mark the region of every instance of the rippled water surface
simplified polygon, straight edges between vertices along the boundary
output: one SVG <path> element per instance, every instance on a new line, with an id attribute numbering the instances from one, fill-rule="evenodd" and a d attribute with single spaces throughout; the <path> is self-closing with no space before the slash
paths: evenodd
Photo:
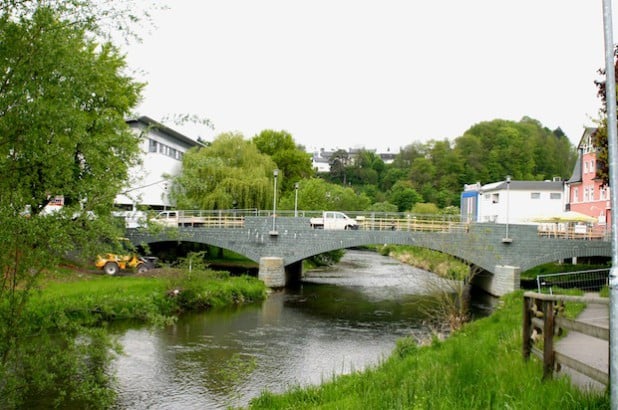
<path id="1" fill-rule="evenodd" d="M 276 292 L 260 305 L 183 316 L 175 325 L 161 329 L 134 328 L 116 329 L 125 353 L 116 359 L 110 370 L 116 375 L 121 408 L 178 409 L 211 409 L 245 405 L 264 390 L 279 392 L 296 385 L 318 384 L 339 374 L 347 373 L 377 364 L 392 352 L 397 339 L 410 335 L 422 339 L 428 333 L 422 324 L 423 315 L 420 305 L 436 281 L 433 274 L 401 264 L 372 252 L 348 251 L 340 264 L 333 268 L 307 273 L 300 289 Z"/>

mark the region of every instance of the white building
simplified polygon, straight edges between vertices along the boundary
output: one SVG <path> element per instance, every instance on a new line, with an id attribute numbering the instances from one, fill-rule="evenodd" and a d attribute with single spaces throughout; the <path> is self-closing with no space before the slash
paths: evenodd
<path id="1" fill-rule="evenodd" d="M 549 181 L 509 181 L 505 180 L 481 186 L 478 192 L 477 215 L 476 222 L 488 222 L 522 224 L 528 224 L 535 223 L 533 219 L 549 215 L 560 215 L 564 210 L 564 184 L 561 180 Z"/>
<path id="2" fill-rule="evenodd" d="M 163 210 L 173 205 L 170 201 L 168 194 L 168 177 L 177 175 L 181 171 L 183 155 L 188 149 L 200 145 L 200 143 L 161 124 L 146 116 L 142 116 L 136 119 L 127 120 L 127 124 L 141 137 L 140 146 L 141 152 L 141 163 L 129 171 L 130 180 L 126 189 L 116 197 L 115 203 L 117 208 L 127 211 L 136 211 L 137 206 L 155 210 Z"/>

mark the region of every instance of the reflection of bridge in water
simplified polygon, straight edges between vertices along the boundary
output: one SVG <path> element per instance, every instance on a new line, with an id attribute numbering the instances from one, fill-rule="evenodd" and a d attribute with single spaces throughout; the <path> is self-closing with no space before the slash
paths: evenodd
<path id="1" fill-rule="evenodd" d="M 475 283 L 493 295 L 501 295 L 519 288 L 520 272 L 544 263 L 579 257 L 603 256 L 611 258 L 611 243 L 585 234 L 570 234 L 568 230 L 550 232 L 542 231 L 535 225 L 508 225 L 489 223 L 465 223 L 433 218 L 406 217 L 378 218 L 374 216 L 357 217 L 359 230 L 331 230 L 311 229 L 308 217 L 255 216 L 244 213 L 227 212 L 191 214 L 192 220 L 181 218 L 182 213 L 168 219 L 165 225 L 174 226 L 153 234 L 141 229 L 128 229 L 127 236 L 136 244 L 163 242 L 196 242 L 224 248 L 242 255 L 260 264 L 259 277 L 272 287 L 280 287 L 300 278 L 302 271 L 302 260 L 314 255 L 334 250 L 376 244 L 392 244 L 411 245 L 431 249 L 452 255 L 482 269 L 483 273 L 475 277 Z"/>

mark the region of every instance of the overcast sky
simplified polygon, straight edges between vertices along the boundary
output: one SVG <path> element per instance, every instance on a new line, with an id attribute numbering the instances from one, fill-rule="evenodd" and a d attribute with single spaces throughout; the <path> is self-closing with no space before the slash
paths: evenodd
<path id="1" fill-rule="evenodd" d="M 169 126 L 195 138 L 201 136 L 209 141 L 221 132 L 238 131 L 248 139 L 265 129 L 286 130 L 297 142 L 311 148 L 343 148 L 360 147 L 397 150 L 410 143 L 432 139 L 455 139 L 476 123 L 498 118 L 518 121 L 525 115 L 536 119 L 551 130 L 560 126 L 574 144 L 578 142 L 584 127 L 597 118 L 600 105 L 594 84 L 598 69 L 604 66 L 603 17 L 602 0 L 453 0 L 431 1 L 403 0 L 167 0 L 170 9 L 154 13 L 156 29 L 145 35 L 143 43 L 130 46 L 126 51 L 130 68 L 143 71 L 136 78 L 149 84 L 137 112 L 159 121 L 172 114 L 194 114 L 212 121 L 215 128 Z M 618 25 L 614 11 L 614 28 Z"/>

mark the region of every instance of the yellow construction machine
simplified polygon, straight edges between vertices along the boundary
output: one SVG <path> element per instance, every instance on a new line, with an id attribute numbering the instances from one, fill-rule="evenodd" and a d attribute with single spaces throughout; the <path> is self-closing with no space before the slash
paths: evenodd
<path id="1" fill-rule="evenodd" d="M 152 261 L 133 253 L 134 254 L 121 255 L 110 253 L 105 253 L 107 254 L 98 255 L 95 264 L 98 269 L 102 269 L 107 275 L 115 275 L 121 270 L 130 270 L 142 273 L 154 267 Z"/>

